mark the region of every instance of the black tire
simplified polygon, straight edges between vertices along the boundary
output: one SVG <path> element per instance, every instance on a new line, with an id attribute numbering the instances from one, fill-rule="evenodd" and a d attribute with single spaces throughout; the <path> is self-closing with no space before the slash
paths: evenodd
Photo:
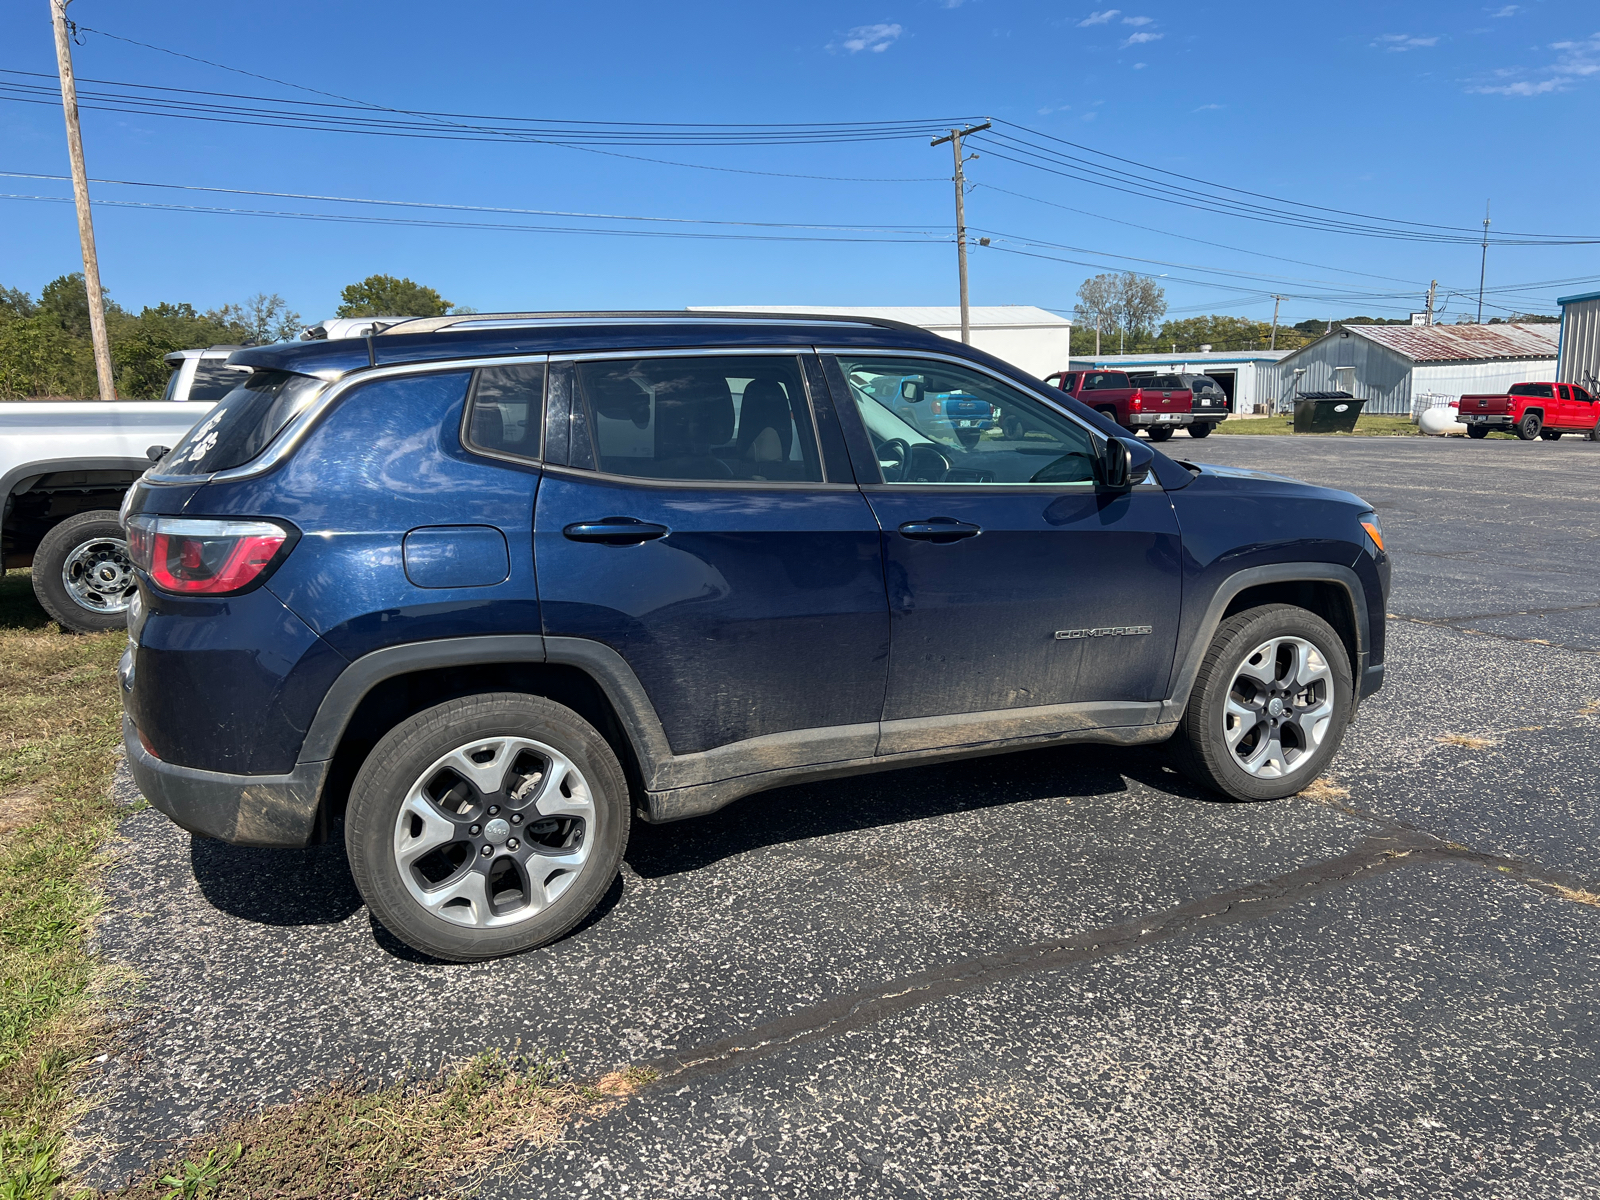
<path id="1" fill-rule="evenodd" d="M 1210 435 L 1216 424 L 1210 421 L 1197 421 L 1188 426 L 1189 436 L 1193 438 L 1204 438 Z"/>
<path id="2" fill-rule="evenodd" d="M 1592 428 L 1585 432 L 1583 436 L 1590 441 L 1600 441 L 1600 424 L 1596 428 Z"/>
<path id="3" fill-rule="evenodd" d="M 1147 436 L 1151 442 L 1160 443 L 1167 441 L 1172 437 L 1174 430 L 1171 425 L 1154 425 L 1146 428 Z"/>
<path id="4" fill-rule="evenodd" d="M 463 963 L 529 950 L 562 937 L 590 913 L 614 881 L 627 843 L 631 815 L 628 787 L 615 753 L 598 732 L 573 711 L 541 697 L 518 693 L 488 693 L 449 701 L 412 716 L 385 735 L 368 755 L 352 787 L 344 824 L 351 874 L 374 916 L 403 943 L 437 958 Z M 498 781 L 498 791 L 484 792 L 443 760 L 455 751 L 492 753 L 492 759 L 472 761 Z M 408 836 L 429 849 L 404 867 L 400 864 L 402 809 L 414 794 L 426 815 L 406 816 Z M 475 874 L 482 899 L 424 904 L 423 892 L 442 896 L 468 890 Z M 577 864 L 573 870 L 556 869 L 536 849 Z M 551 809 L 584 814 L 551 820 Z"/>
<path id="5" fill-rule="evenodd" d="M 51 529 L 40 542 L 33 557 L 32 586 L 40 605 L 65 629 L 86 634 L 127 627 L 127 609 L 134 592 L 134 575 L 127 554 L 125 535 L 115 511 L 97 510 L 74 515 Z"/>
<path id="6" fill-rule="evenodd" d="M 1475 440 L 1485 439 L 1490 431 L 1486 425 L 1478 424 L 1472 424 L 1467 427 L 1468 437 Z"/>
<path id="7" fill-rule="evenodd" d="M 1230 617 L 1220 625 L 1202 662 L 1171 748 L 1180 767 L 1194 782 L 1238 801 L 1277 800 L 1298 792 L 1318 777 L 1337 751 L 1353 708 L 1352 674 L 1345 646 L 1328 623 L 1307 610 L 1287 604 L 1271 604 L 1247 610 Z M 1244 696 L 1234 685 L 1257 682 L 1244 673 L 1250 656 L 1276 639 L 1294 639 L 1315 649 L 1327 671 L 1324 678 L 1304 689 L 1316 702 L 1303 705 L 1291 690 L 1287 712 L 1317 713 L 1324 703 L 1332 708 L 1312 725 L 1322 730 L 1319 741 L 1293 749 L 1290 742 L 1305 736 L 1292 716 L 1269 729 L 1268 707 L 1262 707 L 1258 724 L 1247 727 L 1230 747 L 1228 704 L 1231 692 L 1240 705 L 1270 705 L 1264 686 L 1256 696 Z M 1263 773 L 1271 761 L 1274 736 L 1285 765 L 1280 774 Z M 1242 766 L 1253 757 L 1236 751 L 1254 746 L 1260 755 L 1258 771 Z M 1307 653 L 1301 662 L 1315 662 Z"/>
<path id="8" fill-rule="evenodd" d="M 1539 436 L 1542 440 L 1553 441 L 1558 441 L 1562 435 L 1562 431 L 1545 429 L 1541 431 Z"/>
<path id="9" fill-rule="evenodd" d="M 1543 427 L 1542 417 L 1537 412 L 1529 412 L 1516 424 L 1515 431 L 1520 440 L 1531 441 L 1539 438 Z"/>

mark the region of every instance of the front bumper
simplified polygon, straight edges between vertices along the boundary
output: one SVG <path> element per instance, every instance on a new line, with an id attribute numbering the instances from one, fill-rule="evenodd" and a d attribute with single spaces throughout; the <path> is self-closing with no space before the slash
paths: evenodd
<path id="1" fill-rule="evenodd" d="M 1194 419 L 1193 413 L 1167 413 L 1134 413 L 1130 415 L 1130 421 L 1133 427 L 1146 427 L 1154 425 L 1166 425 L 1181 426 L 1191 424 Z"/>
<path id="2" fill-rule="evenodd" d="M 321 832 L 318 821 L 320 796 L 331 762 L 301 763 L 288 775 L 240 775 L 194 769 L 165 763 L 144 749 L 133 721 L 124 715 L 123 738 L 130 769 L 139 788 L 152 805 L 188 832 L 243 846 L 297 848 L 308 846 Z"/>

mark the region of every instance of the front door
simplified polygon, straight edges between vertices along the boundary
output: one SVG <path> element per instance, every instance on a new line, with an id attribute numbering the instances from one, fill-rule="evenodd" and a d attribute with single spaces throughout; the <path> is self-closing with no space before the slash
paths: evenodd
<path id="1" fill-rule="evenodd" d="M 880 753 L 1059 732 L 1086 725 L 1147 724 L 1153 703 L 1165 698 L 1174 655 L 1180 600 L 1180 541 L 1175 515 L 1164 491 L 1152 483 L 1117 496 L 1096 490 L 1093 464 L 1101 448 L 1098 435 L 1041 399 L 974 368 L 931 357 L 903 357 L 879 352 L 826 360 L 837 407 L 857 420 L 848 430 L 865 492 L 881 526 L 891 622 L 890 666 Z M 995 404 L 1009 419 L 968 447 L 936 427 L 919 429 L 889 407 L 905 379 L 915 377 L 930 391 L 963 391 Z"/>
<path id="2" fill-rule="evenodd" d="M 877 524 L 853 479 L 825 478 L 803 359 L 792 351 L 782 354 L 623 357 L 551 365 L 552 420 L 561 419 L 555 391 L 571 388 L 570 440 L 567 467 L 548 466 L 536 500 L 536 563 L 546 635 L 598 640 L 621 654 L 647 692 L 675 756 L 697 754 L 756 738 L 802 730 L 814 732 L 752 761 L 770 766 L 873 754 L 886 677 L 888 623 Z"/>

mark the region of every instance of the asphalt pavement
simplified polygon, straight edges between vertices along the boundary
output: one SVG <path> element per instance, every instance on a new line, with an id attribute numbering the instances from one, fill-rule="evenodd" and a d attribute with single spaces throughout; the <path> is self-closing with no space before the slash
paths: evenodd
<path id="1" fill-rule="evenodd" d="M 624 872 L 595 917 L 557 945 L 512 959 L 460 967 L 419 959 L 367 917 L 336 842 L 305 852 L 250 851 L 190 838 L 151 810 L 130 816 L 97 937 L 103 952 L 141 977 L 78 1134 L 96 1148 L 88 1180 L 103 1185 L 133 1172 L 219 1122 L 340 1078 L 379 1082 L 427 1072 L 486 1048 L 563 1053 L 578 1076 L 650 1063 L 663 1077 L 550 1152 L 511 1157 L 491 1196 L 1527 1196 L 1600 1196 L 1600 909 L 1572 898 L 1599 891 L 1596 726 L 1600 718 L 1600 444 L 1215 436 L 1200 444 L 1180 435 L 1163 448 L 1175 456 L 1265 469 L 1361 493 L 1380 511 L 1396 563 L 1386 687 L 1365 704 L 1321 788 L 1278 804 L 1227 804 L 1188 787 L 1153 750 L 1056 749 L 783 789 L 688 823 L 635 829 Z"/>

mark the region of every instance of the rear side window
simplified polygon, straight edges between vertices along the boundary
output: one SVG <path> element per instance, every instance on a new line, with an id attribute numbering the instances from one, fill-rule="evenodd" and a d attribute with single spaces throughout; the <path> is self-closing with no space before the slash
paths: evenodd
<path id="1" fill-rule="evenodd" d="M 1553 398 L 1552 384 L 1546 383 L 1540 384 L 1518 384 L 1511 387 L 1508 394 L 1512 395 L 1539 398 Z"/>
<path id="2" fill-rule="evenodd" d="M 247 369 L 228 367 L 224 359 L 201 359 L 197 365 L 189 396 L 190 401 L 217 402 L 246 380 L 250 373 Z"/>
<path id="3" fill-rule="evenodd" d="M 588 362 L 578 364 L 576 372 L 583 401 L 587 406 L 600 470 L 617 475 L 682 480 L 773 482 L 821 482 L 823 477 L 799 360 L 785 356 L 709 356 Z"/>
<path id="4" fill-rule="evenodd" d="M 544 363 L 481 368 L 477 372 L 464 424 L 463 441 L 472 449 L 491 454 L 526 459 L 538 459 L 540 450 L 545 372 Z"/>
<path id="5" fill-rule="evenodd" d="M 259 455 L 324 386 L 322 379 L 283 371 L 256 371 L 242 378 L 160 463 L 159 473 L 169 475 L 207 474 L 243 465 Z"/>

